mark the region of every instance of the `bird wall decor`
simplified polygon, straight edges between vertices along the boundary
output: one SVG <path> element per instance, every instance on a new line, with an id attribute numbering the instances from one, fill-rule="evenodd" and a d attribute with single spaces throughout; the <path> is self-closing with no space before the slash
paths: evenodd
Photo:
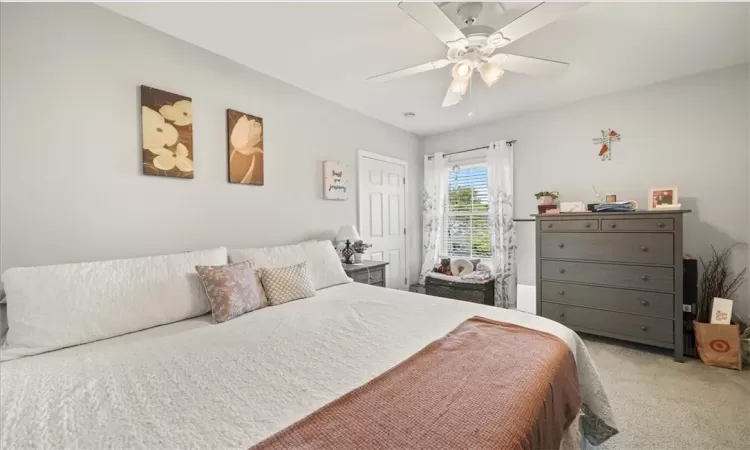
<path id="1" fill-rule="evenodd" d="M 605 130 L 601 130 L 601 137 L 592 139 L 595 145 L 601 145 L 599 155 L 602 161 L 611 160 L 611 146 L 613 142 L 621 141 L 621 135 L 612 129 Z"/>

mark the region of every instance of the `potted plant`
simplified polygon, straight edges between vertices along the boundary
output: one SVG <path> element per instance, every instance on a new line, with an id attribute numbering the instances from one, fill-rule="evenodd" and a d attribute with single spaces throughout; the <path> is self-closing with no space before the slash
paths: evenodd
<path id="1" fill-rule="evenodd" d="M 555 192 L 547 191 L 542 191 L 535 194 L 536 199 L 540 201 L 538 208 L 539 214 L 543 214 L 549 210 L 555 208 L 554 204 L 555 200 L 559 198 L 559 192 L 553 191 Z"/>
<path id="2" fill-rule="evenodd" d="M 366 250 L 372 246 L 371 244 L 367 244 L 361 240 L 357 240 L 359 241 L 355 241 L 352 247 L 355 253 L 354 256 L 355 264 L 362 264 L 363 256 Z"/>
<path id="3" fill-rule="evenodd" d="M 535 194 L 536 199 L 540 201 L 539 205 L 553 205 L 555 200 L 559 198 L 559 192 L 542 191 Z"/>

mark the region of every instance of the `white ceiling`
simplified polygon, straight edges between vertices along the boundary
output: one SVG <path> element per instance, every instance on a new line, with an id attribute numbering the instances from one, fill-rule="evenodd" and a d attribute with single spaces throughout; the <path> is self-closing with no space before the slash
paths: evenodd
<path id="1" fill-rule="evenodd" d="M 369 76 L 445 57 L 444 45 L 392 3 L 106 3 L 104 7 L 359 112 L 420 135 L 428 135 L 613 92 L 750 61 L 749 5 L 736 3 L 590 3 L 562 19 L 507 46 L 506 52 L 568 62 L 571 66 L 561 75 L 542 79 L 508 72 L 492 89 L 474 82 L 472 96 L 452 108 L 440 107 L 450 78 L 450 67 L 381 84 L 364 81 Z M 534 3 L 509 6 L 509 15 Z M 502 23 L 503 17 L 484 18 L 492 24 Z M 401 115 L 408 110 L 417 114 L 408 119 Z M 446 11 L 455 5 L 443 5 Z"/>

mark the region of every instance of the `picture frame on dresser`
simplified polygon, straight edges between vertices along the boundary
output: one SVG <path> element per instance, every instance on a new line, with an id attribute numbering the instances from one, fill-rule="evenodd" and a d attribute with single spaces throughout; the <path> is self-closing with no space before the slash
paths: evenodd
<path id="1" fill-rule="evenodd" d="M 660 188 L 650 189 L 648 200 L 648 209 L 651 211 L 677 210 L 681 209 L 681 205 L 679 202 L 679 190 L 675 187 L 668 188 Z"/>
<path id="2" fill-rule="evenodd" d="M 651 211 L 586 213 L 571 215 L 535 215 L 536 223 L 537 314 L 559 322 L 576 331 L 671 349 L 676 361 L 684 361 L 683 348 L 682 301 L 683 293 L 683 215 L 690 210 L 657 210 Z"/>

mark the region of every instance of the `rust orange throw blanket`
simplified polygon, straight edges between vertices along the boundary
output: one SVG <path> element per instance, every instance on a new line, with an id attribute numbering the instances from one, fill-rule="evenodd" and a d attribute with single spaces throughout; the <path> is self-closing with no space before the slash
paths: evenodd
<path id="1" fill-rule="evenodd" d="M 568 346 L 558 338 L 548 333 L 473 316 L 443 338 L 435 341 L 400 364 L 253 447 L 253 449 L 517 449 L 558 449 L 565 429 L 572 423 L 581 406 L 575 361 Z"/>

